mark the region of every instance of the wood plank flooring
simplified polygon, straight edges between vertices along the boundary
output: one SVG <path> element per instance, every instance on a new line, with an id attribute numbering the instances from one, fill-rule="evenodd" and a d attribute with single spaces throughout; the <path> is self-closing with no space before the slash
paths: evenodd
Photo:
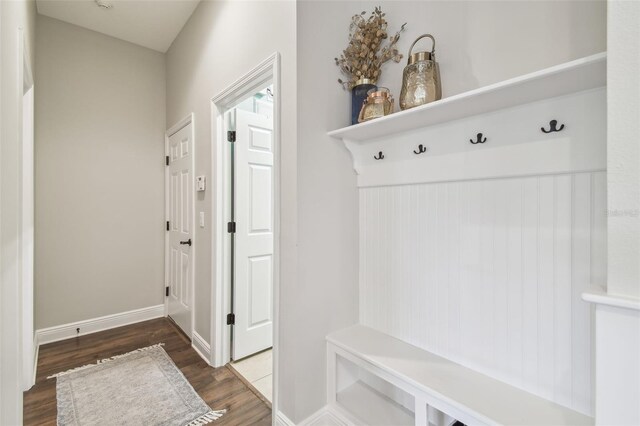
<path id="1" fill-rule="evenodd" d="M 165 350 L 206 403 L 214 410 L 226 408 L 228 413 L 210 425 L 271 425 L 271 408 L 260 398 L 227 367 L 213 369 L 194 351 L 186 337 L 167 319 L 161 318 L 41 346 L 39 355 L 36 384 L 32 389 L 24 393 L 24 425 L 56 425 L 56 379 L 45 379 L 49 375 L 91 363 L 140 348 L 163 342 Z"/>

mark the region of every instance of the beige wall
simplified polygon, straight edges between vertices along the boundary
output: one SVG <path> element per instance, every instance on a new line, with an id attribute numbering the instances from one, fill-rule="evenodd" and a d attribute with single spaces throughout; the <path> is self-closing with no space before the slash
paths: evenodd
<path id="1" fill-rule="evenodd" d="M 195 331 L 209 343 L 211 335 L 212 277 L 211 266 L 215 258 L 212 249 L 212 230 L 210 225 L 213 221 L 212 201 L 215 197 L 216 179 L 212 164 L 212 146 L 211 99 L 276 51 L 281 54 L 282 102 L 282 203 L 285 207 L 282 211 L 282 263 L 285 269 L 281 271 L 283 282 L 289 282 L 295 263 L 290 260 L 294 254 L 295 223 L 295 3 L 291 1 L 258 2 L 204 1 L 200 4 L 168 51 L 166 57 L 167 81 L 167 126 L 173 125 L 193 111 L 195 126 L 195 175 L 206 175 L 208 182 L 206 193 L 197 193 L 195 212 L 205 212 L 206 228 L 197 227 L 195 235 L 196 260 L 195 285 Z"/>
<path id="2" fill-rule="evenodd" d="M 379 85 L 389 87 L 395 96 L 399 95 L 403 68 L 409 46 L 418 35 L 428 32 L 437 37 L 436 55 L 441 67 L 444 96 L 449 96 L 598 52 L 606 50 L 606 4 L 602 1 L 493 2 L 487 1 L 396 1 L 380 2 L 364 1 L 342 2 L 301 1 L 297 8 L 298 80 L 298 245 L 299 276 L 295 287 L 285 287 L 283 296 L 286 311 L 292 311 L 292 319 L 283 325 L 283 356 L 291 362 L 281 365 L 281 373 L 284 377 L 281 408 L 290 419 L 298 423 L 325 404 L 325 335 L 329 332 L 358 322 L 358 214 L 356 182 L 349 154 L 341 143 L 327 136 L 326 132 L 349 124 L 350 96 L 337 84 L 338 70 L 332 60 L 346 45 L 350 16 L 364 10 L 369 11 L 381 3 L 394 32 L 404 21 L 408 29 L 402 34 L 399 47 L 404 56 L 401 64 L 386 64 Z M 431 48 L 427 42 L 422 48 Z"/>
<path id="3" fill-rule="evenodd" d="M 22 97 L 23 93 L 21 64 L 22 60 L 19 55 L 19 27 L 23 30 L 24 42 L 27 52 L 26 61 L 34 70 L 34 47 L 36 10 L 34 1 L 17 0 L 13 1 L 0 1 L 0 425 L 22 424 L 22 347 L 21 342 L 22 306 L 19 269 L 20 254 L 19 237 L 19 225 L 22 214 L 18 183 L 22 177 L 21 161 L 22 115 Z"/>
<path id="4" fill-rule="evenodd" d="M 606 50 L 606 4 L 605 0 L 567 1 L 559 0 L 537 1 L 428 1 L 424 2 L 390 1 L 382 3 L 389 18 L 394 20 L 393 31 L 403 22 L 407 22 L 406 31 L 402 34 L 398 47 L 403 56 L 400 64 L 388 63 L 379 84 L 389 87 L 394 95 L 399 96 L 403 70 L 411 43 L 421 34 L 430 33 L 436 38 L 436 57 L 440 65 L 442 80 L 443 97 L 450 96 Z M 431 49 L 431 41 L 422 39 L 416 46 L 415 51 Z"/>
<path id="5" fill-rule="evenodd" d="M 164 168 L 165 84 L 164 56 L 160 53 L 46 17 L 38 16 L 36 79 L 36 220 L 35 263 L 36 329 L 162 304 L 164 281 Z"/>

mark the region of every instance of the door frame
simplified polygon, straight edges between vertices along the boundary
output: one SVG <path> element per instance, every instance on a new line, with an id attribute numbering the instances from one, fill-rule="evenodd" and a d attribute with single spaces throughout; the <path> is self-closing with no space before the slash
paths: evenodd
<path id="1" fill-rule="evenodd" d="M 192 236 L 190 267 L 190 281 L 188 285 L 190 286 L 191 326 L 191 330 L 189 330 L 189 336 L 193 341 L 193 335 L 195 327 L 195 272 L 197 237 L 196 238 L 195 187 L 195 154 L 196 150 L 195 135 L 195 127 L 194 114 L 192 112 L 169 128 L 165 133 L 164 141 L 165 145 L 165 169 L 164 173 L 165 177 L 165 224 L 169 219 L 170 215 L 169 208 L 169 168 L 166 164 L 166 156 L 169 156 L 169 138 L 187 125 L 191 124 L 191 162 L 192 180 L 190 188 L 191 194 L 191 218 L 192 228 L 191 232 Z M 162 290 L 164 297 L 164 316 L 168 317 L 168 307 L 169 297 L 167 297 L 165 292 L 166 287 L 170 285 L 169 280 L 169 232 L 165 231 L 164 246 L 165 244 L 165 257 L 164 286 Z"/>
<path id="2" fill-rule="evenodd" d="M 29 53 L 23 31 L 20 29 L 19 42 L 22 47 L 19 51 L 21 57 L 22 67 L 21 125 L 20 146 L 21 170 L 20 193 L 20 227 L 19 231 L 20 245 L 20 276 L 23 308 L 22 319 L 23 377 L 23 390 L 29 390 L 35 383 L 39 347 L 35 339 L 35 326 L 34 322 L 35 294 L 35 184 L 35 91 L 33 75 L 29 61 Z M 25 234 L 25 229 L 31 227 L 31 232 L 28 239 Z M 29 152 L 25 148 L 25 142 L 29 143 Z M 26 187 L 27 185 L 31 187 L 29 191 Z"/>
<path id="3" fill-rule="evenodd" d="M 216 193 L 212 200 L 212 211 L 217 213 L 211 223 L 214 234 L 212 241 L 212 253 L 216 254 L 212 267 L 212 281 L 211 340 L 212 344 L 211 362 L 214 367 L 222 366 L 230 361 L 230 330 L 226 323 L 226 314 L 231 312 L 229 283 L 231 275 L 231 239 L 225 225 L 230 219 L 230 190 L 230 171 L 227 159 L 230 153 L 226 132 L 225 113 L 230 110 L 247 97 L 269 85 L 273 84 L 273 117 L 274 193 L 273 274 L 273 395 L 272 402 L 274 416 L 277 411 L 278 388 L 279 310 L 280 278 L 280 223 L 281 201 L 280 193 L 281 157 L 281 105 L 280 54 L 275 52 L 247 73 L 211 99 L 212 162 L 216 169 Z"/>

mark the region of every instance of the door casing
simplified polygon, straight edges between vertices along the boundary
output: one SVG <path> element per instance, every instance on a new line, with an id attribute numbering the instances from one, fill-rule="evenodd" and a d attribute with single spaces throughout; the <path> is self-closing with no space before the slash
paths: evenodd
<path id="1" fill-rule="evenodd" d="M 196 235 L 195 192 L 195 182 L 192 178 L 191 187 L 192 194 L 191 199 L 191 206 L 192 240 L 190 266 L 190 282 L 189 284 L 191 291 L 190 303 L 191 307 L 191 330 L 189 330 L 190 337 L 192 338 L 195 325 L 195 270 L 196 244 L 197 240 Z M 190 114 L 175 124 L 165 132 L 165 156 L 169 156 L 169 138 L 181 129 L 190 124 L 191 124 L 191 139 L 192 143 L 191 164 L 192 176 L 195 176 L 195 162 L 196 150 L 194 114 Z M 169 250 L 170 246 L 169 237 L 169 232 L 165 232 L 165 257 L 164 286 L 162 290 L 164 294 L 166 287 L 170 286 L 169 279 Z M 168 221 L 170 216 L 169 205 L 169 168 L 165 166 L 165 221 Z M 164 295 L 164 317 L 168 317 L 169 307 L 169 298 Z"/>
<path id="2" fill-rule="evenodd" d="M 20 88 L 19 125 L 20 174 L 19 191 L 20 202 L 19 207 L 20 214 L 19 223 L 19 281 L 21 289 L 22 315 L 21 327 L 22 331 L 22 388 L 24 392 L 34 386 L 37 365 L 38 347 L 35 336 L 34 312 L 35 308 L 34 291 L 34 249 L 35 245 L 34 238 L 35 219 L 34 214 L 35 189 L 34 184 L 35 179 L 34 128 L 35 99 L 34 94 L 34 80 L 29 60 L 30 56 L 23 29 L 19 28 L 18 33 L 19 46 L 18 53 L 19 77 L 18 84 Z"/>
<path id="3" fill-rule="evenodd" d="M 226 133 L 225 113 L 247 97 L 272 84 L 274 97 L 273 113 L 274 186 L 273 283 L 273 380 L 272 414 L 274 423 L 278 409 L 279 312 L 280 276 L 280 222 L 281 200 L 280 190 L 281 158 L 281 121 L 280 117 L 281 105 L 280 54 L 275 52 L 227 88 L 211 99 L 212 146 L 212 162 L 216 168 L 216 193 L 212 200 L 212 211 L 216 212 L 212 225 L 215 237 L 212 241 L 212 253 L 215 253 L 215 260 L 212 264 L 212 308 L 211 312 L 212 330 L 211 340 L 212 344 L 211 363 L 214 367 L 223 366 L 231 360 L 230 327 L 226 325 L 226 314 L 231 312 L 229 283 L 231 274 L 231 238 L 226 228 L 231 216 L 230 207 L 230 172 L 229 167 L 230 149 Z"/>
<path id="4" fill-rule="evenodd" d="M 35 274 L 34 261 L 35 194 L 34 131 L 34 114 L 35 110 L 34 95 L 34 84 L 29 63 L 25 59 L 24 64 L 24 85 L 23 103 L 21 151 L 22 151 L 21 214 L 20 232 L 21 240 L 21 272 L 23 308 L 23 343 L 24 358 L 23 371 L 23 390 L 29 390 L 35 383 L 38 353 L 39 348 L 35 338 L 34 309 L 35 302 L 34 295 L 34 278 Z"/>

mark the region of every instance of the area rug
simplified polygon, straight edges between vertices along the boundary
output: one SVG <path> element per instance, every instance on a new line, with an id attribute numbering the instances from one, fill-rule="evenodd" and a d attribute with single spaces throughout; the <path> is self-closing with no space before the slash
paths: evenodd
<path id="1" fill-rule="evenodd" d="M 208 424 L 222 416 L 226 410 L 214 411 L 201 399 L 162 347 L 162 343 L 99 361 L 95 364 L 88 365 L 59 373 L 50 377 L 56 377 L 57 407 L 58 411 L 57 420 L 58 425 L 88 426 L 93 425 L 133 425 L 198 426 Z"/>

